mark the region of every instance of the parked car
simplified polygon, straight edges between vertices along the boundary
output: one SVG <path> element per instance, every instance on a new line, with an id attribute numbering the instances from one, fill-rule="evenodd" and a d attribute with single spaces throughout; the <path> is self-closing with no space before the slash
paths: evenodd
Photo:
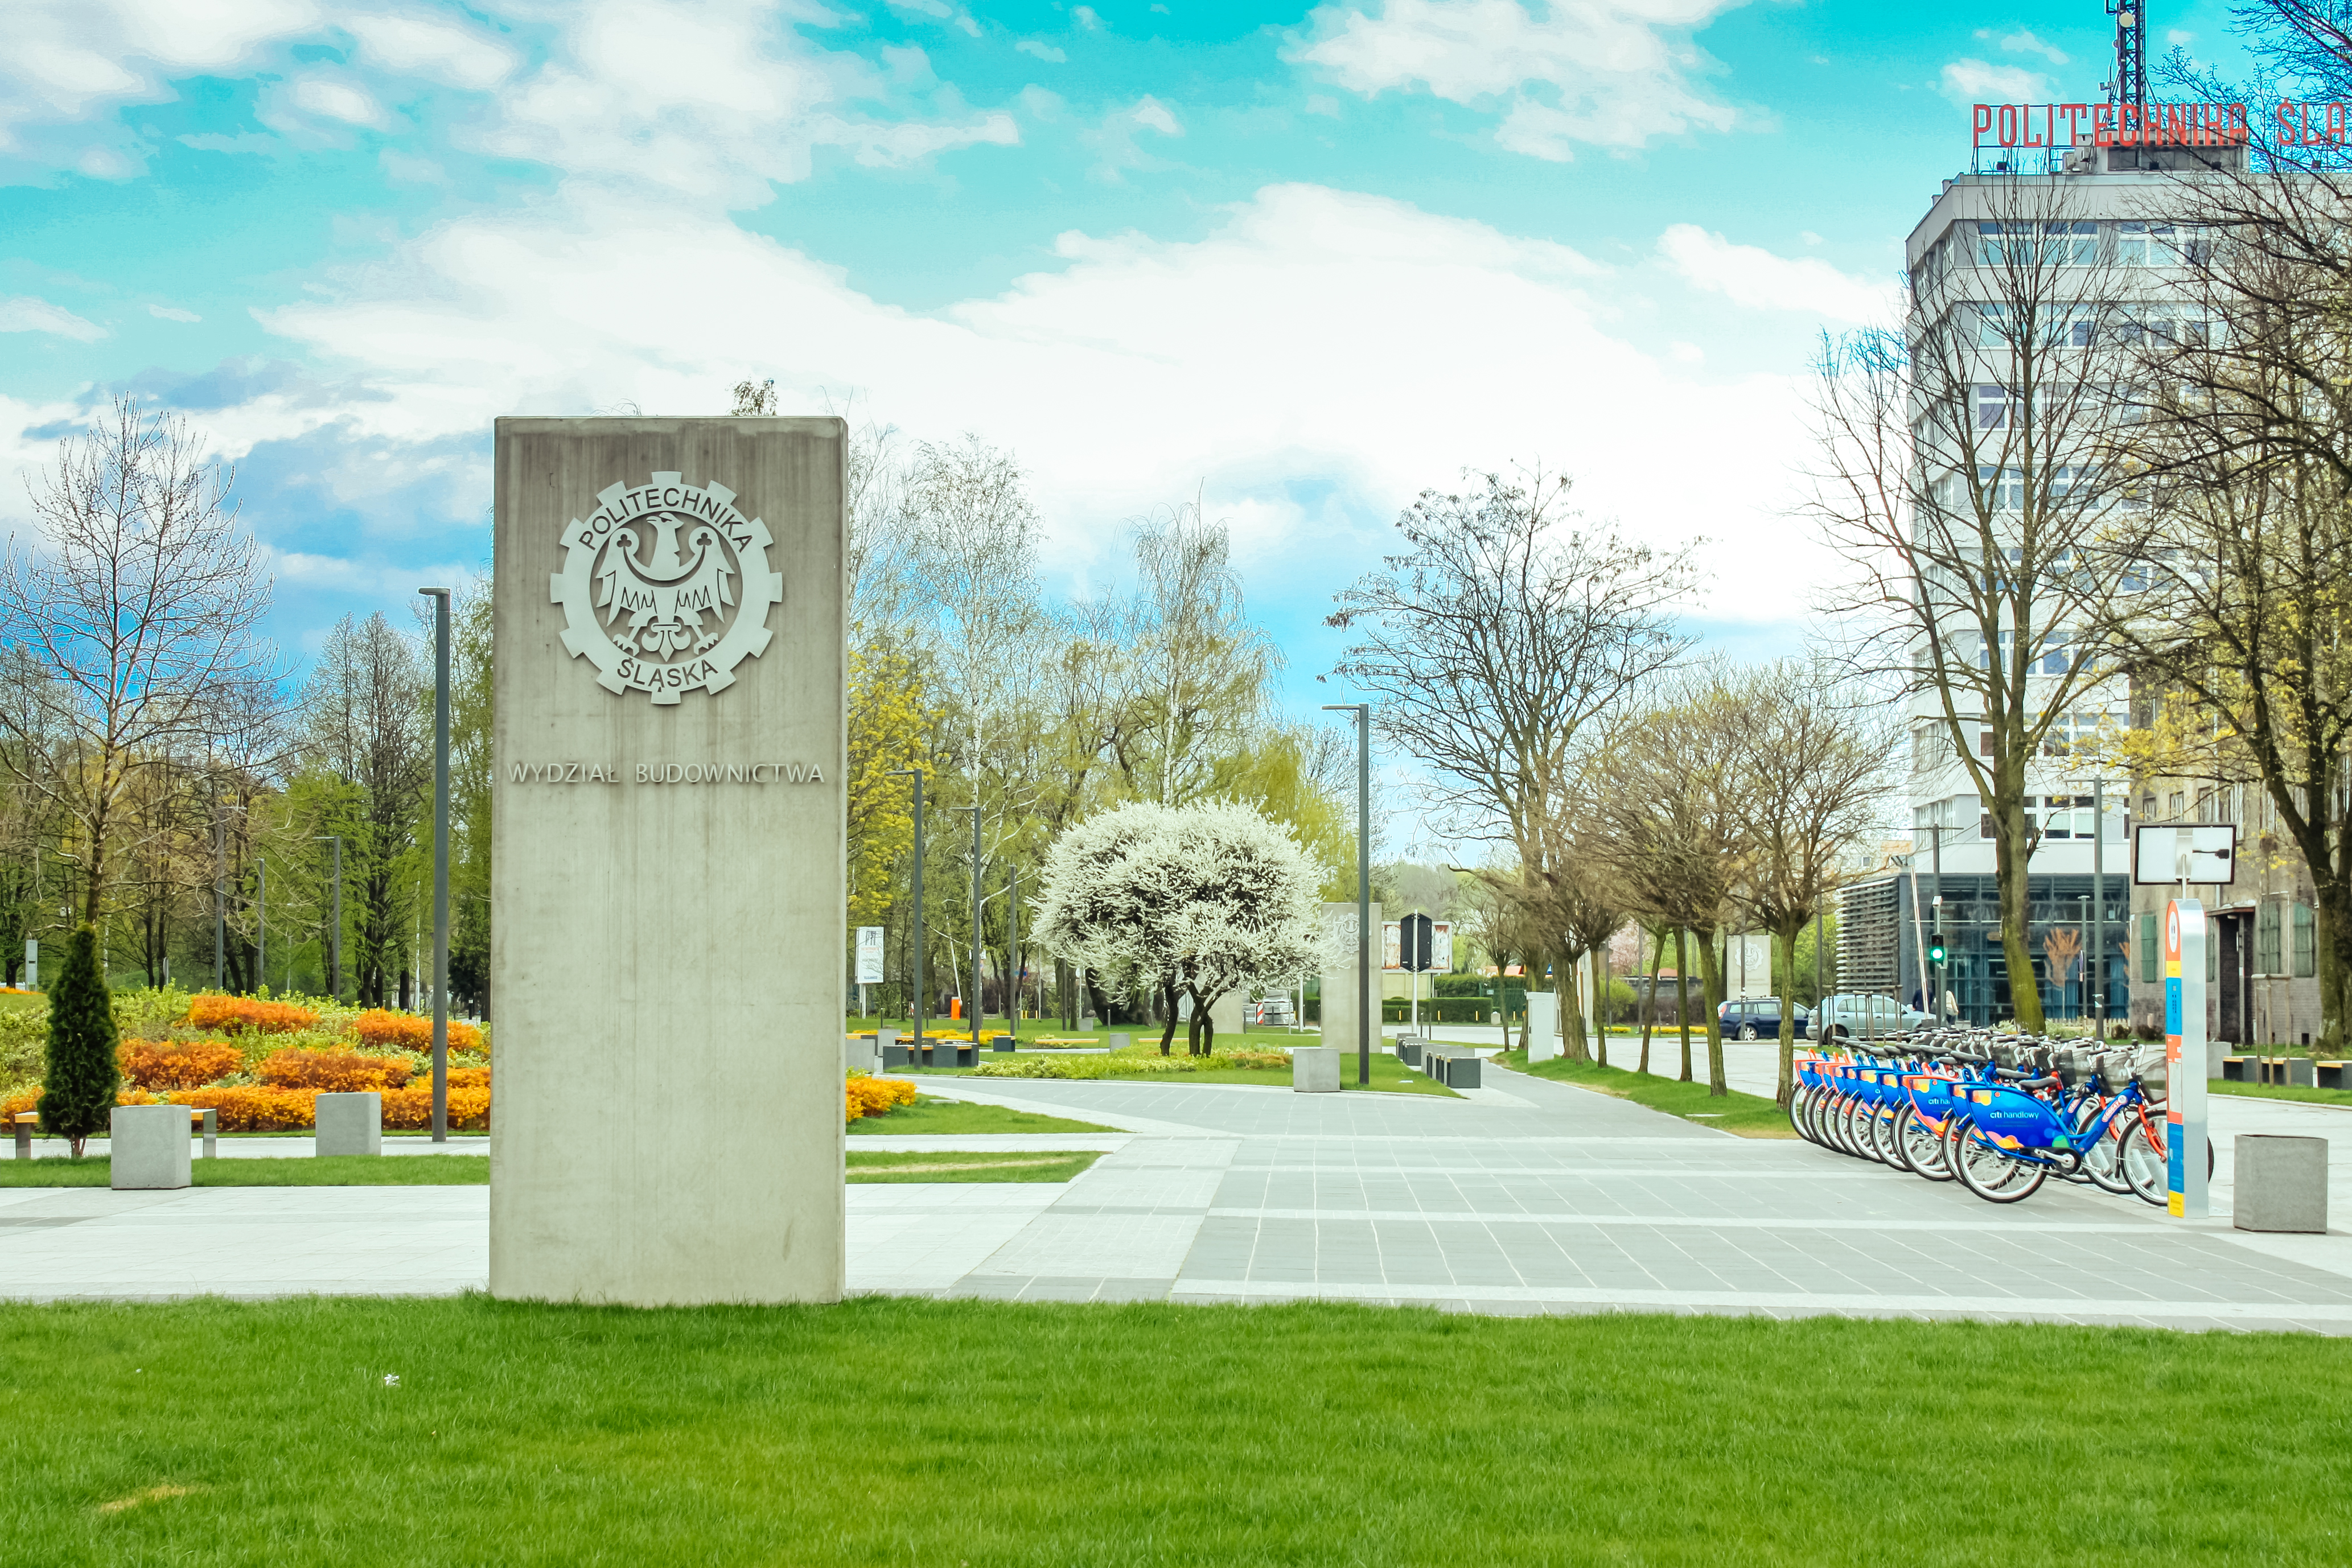
<path id="1" fill-rule="evenodd" d="M 1723 1036 L 1746 1040 L 1778 1038 L 1781 1030 L 1782 1004 L 1780 998 L 1727 1000 L 1718 1007 L 1718 1026 Z M 1803 1006 L 1795 1007 L 1795 1035 L 1804 1037 L 1811 1014 Z"/>
<path id="2" fill-rule="evenodd" d="M 1814 1040 L 1885 1037 L 1906 1032 L 1927 1021 L 1927 1014 L 1901 1003 L 1892 996 L 1838 993 L 1825 998 L 1814 1011 L 1807 1038 Z"/>

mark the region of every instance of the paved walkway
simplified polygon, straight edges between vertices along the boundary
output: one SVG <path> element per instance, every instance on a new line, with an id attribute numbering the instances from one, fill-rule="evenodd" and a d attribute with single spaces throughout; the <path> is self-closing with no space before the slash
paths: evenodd
<path id="1" fill-rule="evenodd" d="M 1494 1070 L 1495 1098 L 1295 1093 L 1243 1086 L 1034 1082 L 992 1085 L 926 1081 L 927 1091 L 1092 1120 L 1119 1133 L 1018 1144 L 1109 1149 L 1090 1172 L 1069 1184 L 857 1185 L 847 1189 L 852 1291 L 1036 1299 L 1250 1301 L 1313 1298 L 1522 1313 L 1627 1310 L 2008 1318 L 2352 1333 L 2352 1235 L 2262 1237 L 2171 1220 L 2138 1201 L 2056 1184 L 2011 1208 L 1794 1141 L 1744 1140 L 1565 1086 Z M 0 1188 L 0 1293 L 29 1297 L 461 1291 L 486 1279 L 486 1188 L 206 1188 L 159 1195 Z M 2281 1119 L 2337 1118 L 2336 1150 L 2352 1153 L 2352 1119 L 2216 1098 L 2223 1204 L 2233 1130 L 2292 1130 Z M 1014 1140 L 875 1136 L 853 1141 L 860 1148 L 1011 1146 Z M 2227 1130 L 2223 1117 L 2280 1121 Z"/>

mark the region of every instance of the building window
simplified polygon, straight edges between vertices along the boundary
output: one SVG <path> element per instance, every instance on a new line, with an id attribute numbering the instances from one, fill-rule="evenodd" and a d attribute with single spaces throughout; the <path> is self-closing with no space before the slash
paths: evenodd
<path id="1" fill-rule="evenodd" d="M 2281 961 L 2280 904 L 2274 900 L 2266 900 L 2258 906 L 2256 927 L 2256 971 L 2260 977 L 2275 977 L 2284 974 Z"/>
<path id="2" fill-rule="evenodd" d="M 2141 814 L 2144 821 L 2155 819 L 2157 801 L 2155 795 L 2151 793 L 2144 796 L 2143 800 Z"/>
<path id="3" fill-rule="evenodd" d="M 2139 916 L 2137 938 L 2135 945 L 2138 960 L 2139 978 L 2142 983 L 2153 983 L 2160 979 L 2158 932 L 2158 916 L 2153 913 L 2145 913 Z"/>
<path id="4" fill-rule="evenodd" d="M 2168 815 L 2170 819 L 2177 821 L 2183 816 L 2184 810 L 2185 795 L 2183 791 L 2172 791 L 2168 797 Z"/>
<path id="5" fill-rule="evenodd" d="M 2011 399 L 2007 389 L 1995 385 L 1979 385 L 1976 389 L 1976 422 L 1978 429 L 1995 430 L 2005 428 L 2008 423 Z"/>
<path id="6" fill-rule="evenodd" d="M 2312 906 L 2298 903 L 2294 905 L 2293 936 L 2293 977 L 2300 979 L 2315 976 L 2315 912 Z"/>
<path id="7" fill-rule="evenodd" d="M 2048 237 L 2047 253 L 2061 265 L 2084 267 L 2096 265 L 2099 256 L 2098 224 L 2087 221 L 2056 221 L 2044 225 Z"/>
<path id="8" fill-rule="evenodd" d="M 1988 810 L 1980 813 L 1979 831 L 1981 840 L 1991 841 L 1996 837 L 1993 815 Z"/>

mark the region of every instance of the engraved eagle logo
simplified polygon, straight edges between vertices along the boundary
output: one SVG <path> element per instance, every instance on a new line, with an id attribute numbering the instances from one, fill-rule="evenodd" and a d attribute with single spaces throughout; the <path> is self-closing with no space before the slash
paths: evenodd
<path id="1" fill-rule="evenodd" d="M 650 514 L 615 530 L 596 570 L 597 600 L 607 632 L 621 648 L 663 662 L 681 653 L 704 653 L 720 640 L 721 626 L 705 627 L 706 616 L 723 623 L 725 609 L 736 603 L 732 581 L 736 574 L 718 530 L 708 524 L 694 524 L 687 540 L 691 558 L 681 557 L 677 536 L 688 521 L 667 511 Z M 647 528 L 655 531 L 650 554 L 639 559 L 646 542 L 640 535 Z M 624 613 L 629 617 L 625 628 L 615 630 L 614 624 Z"/>

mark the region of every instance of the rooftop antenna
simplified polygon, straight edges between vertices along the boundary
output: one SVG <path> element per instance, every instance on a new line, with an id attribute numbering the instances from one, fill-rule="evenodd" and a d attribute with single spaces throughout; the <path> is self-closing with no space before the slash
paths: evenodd
<path id="1" fill-rule="evenodd" d="M 2115 78 L 2105 85 L 2111 103 L 2117 106 L 2131 105 L 2136 119 L 2144 115 L 2147 100 L 2147 71 L 2146 0 L 2105 0 L 2105 9 L 2116 18 Z"/>

